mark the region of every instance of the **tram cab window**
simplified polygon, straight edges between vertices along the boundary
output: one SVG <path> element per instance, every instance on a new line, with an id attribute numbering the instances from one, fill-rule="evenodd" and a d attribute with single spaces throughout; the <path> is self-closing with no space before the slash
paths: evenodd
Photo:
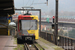
<path id="1" fill-rule="evenodd" d="M 37 20 L 21 20 L 21 22 L 22 26 L 21 26 L 23 30 L 30 30 L 28 29 L 32 30 L 36 30 L 37 28 Z"/>

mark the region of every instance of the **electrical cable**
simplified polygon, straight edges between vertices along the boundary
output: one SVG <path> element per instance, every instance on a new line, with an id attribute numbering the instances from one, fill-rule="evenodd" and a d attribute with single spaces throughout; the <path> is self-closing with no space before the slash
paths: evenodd
<path id="1" fill-rule="evenodd" d="M 30 0 L 27 0 L 29 1 L 25 4 L 27 5 L 28 4 Z"/>
<path id="2" fill-rule="evenodd" d="M 24 0 L 23 1 L 23 7 L 24 5 Z"/>
<path id="3" fill-rule="evenodd" d="M 34 1 L 35 0 L 33 0 L 32 4 L 29 6 L 33 5 Z"/>

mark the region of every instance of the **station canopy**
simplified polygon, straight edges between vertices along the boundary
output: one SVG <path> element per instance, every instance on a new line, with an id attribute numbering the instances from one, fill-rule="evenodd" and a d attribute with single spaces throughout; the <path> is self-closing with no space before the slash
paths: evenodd
<path id="1" fill-rule="evenodd" d="M 10 15 L 14 14 L 15 10 L 14 12 L 14 0 L 0 0 L 0 17 L 3 16 L 7 16 L 9 14 Z"/>

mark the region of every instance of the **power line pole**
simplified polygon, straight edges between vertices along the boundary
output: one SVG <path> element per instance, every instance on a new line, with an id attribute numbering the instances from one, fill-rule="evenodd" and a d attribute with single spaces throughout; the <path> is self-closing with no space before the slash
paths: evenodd
<path id="1" fill-rule="evenodd" d="M 56 7 L 55 18 L 55 43 L 57 46 L 58 39 L 57 41 L 58 35 L 58 0 L 56 0 Z"/>

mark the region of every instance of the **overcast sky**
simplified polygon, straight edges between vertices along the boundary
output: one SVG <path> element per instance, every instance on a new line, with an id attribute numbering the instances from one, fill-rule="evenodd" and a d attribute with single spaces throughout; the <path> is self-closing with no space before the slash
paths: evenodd
<path id="1" fill-rule="evenodd" d="M 23 6 L 31 6 L 29 5 L 33 6 L 35 8 L 40 8 L 44 11 L 56 10 L 55 9 L 55 0 L 48 0 L 48 6 L 45 4 L 34 4 L 35 3 L 45 3 L 47 1 L 45 0 L 14 0 L 15 6 L 15 7 L 20 8 Z M 59 11 L 75 11 L 75 0 L 59 0 Z M 33 5 L 30 4 L 32 4 L 33 2 Z"/>
<path id="2" fill-rule="evenodd" d="M 15 6 L 16 8 L 20 8 L 24 6 L 31 6 L 35 8 L 38 8 L 42 10 L 43 13 L 44 11 L 47 15 L 49 11 L 49 15 L 51 16 L 54 16 L 55 14 L 55 2 L 56 4 L 55 0 L 48 0 L 48 7 L 47 4 L 34 4 L 37 3 L 45 3 L 47 1 L 45 0 L 14 0 Z M 59 5 L 58 12 L 59 10 L 59 15 L 58 13 L 59 17 L 62 16 L 62 17 L 65 16 L 63 17 L 67 16 L 67 18 L 71 16 L 72 18 L 72 15 L 74 19 L 75 17 L 75 0 L 59 0 L 59 4 L 57 5 Z M 33 3 L 33 4 L 32 5 L 32 3 Z"/>

